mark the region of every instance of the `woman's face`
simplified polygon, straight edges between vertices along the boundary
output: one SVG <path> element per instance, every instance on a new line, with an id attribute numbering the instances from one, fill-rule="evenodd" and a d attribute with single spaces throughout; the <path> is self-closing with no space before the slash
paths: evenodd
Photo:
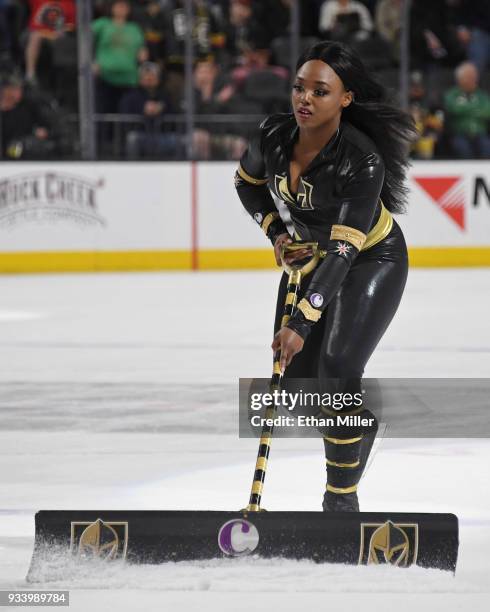
<path id="1" fill-rule="evenodd" d="M 129 3 L 125 0 L 115 2 L 112 6 L 111 11 L 113 18 L 118 19 L 122 19 L 124 20 L 128 18 L 130 11 L 130 7 Z"/>
<path id="2" fill-rule="evenodd" d="M 310 60 L 301 66 L 296 75 L 292 93 L 292 104 L 295 117 L 299 126 L 311 128 L 323 126 L 336 118 L 340 119 L 341 111 L 352 102 L 352 95 L 350 91 L 346 91 L 341 80 L 331 67 L 321 60 Z"/>

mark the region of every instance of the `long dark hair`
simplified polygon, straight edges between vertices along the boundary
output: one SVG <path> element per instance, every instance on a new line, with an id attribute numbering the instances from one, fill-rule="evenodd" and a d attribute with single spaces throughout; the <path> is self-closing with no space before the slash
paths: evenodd
<path id="1" fill-rule="evenodd" d="M 312 60 L 320 60 L 326 63 L 332 68 L 342 81 L 346 90 L 350 90 L 353 95 L 353 102 L 342 111 L 342 119 L 347 121 L 370 137 L 376 146 L 385 164 L 385 178 L 380 197 L 389 211 L 396 213 L 404 212 L 407 204 L 407 188 L 405 184 L 405 174 L 409 164 L 408 160 L 409 144 L 415 140 L 417 135 L 412 117 L 394 104 L 390 99 L 387 90 L 371 76 L 359 57 L 349 46 L 339 42 L 324 41 L 316 44 L 306 51 L 299 59 L 296 68 L 297 72 L 305 62 Z"/>

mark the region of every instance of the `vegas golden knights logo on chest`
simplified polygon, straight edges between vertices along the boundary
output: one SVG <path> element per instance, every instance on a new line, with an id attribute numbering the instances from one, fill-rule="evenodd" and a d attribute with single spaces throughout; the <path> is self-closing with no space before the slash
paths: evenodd
<path id="1" fill-rule="evenodd" d="M 286 175 L 279 175 L 275 174 L 275 190 L 277 195 L 286 202 L 298 208 L 306 210 L 313 210 L 312 199 L 313 185 L 304 180 L 301 176 L 299 179 L 298 186 L 298 192 L 296 197 L 290 192 Z"/>

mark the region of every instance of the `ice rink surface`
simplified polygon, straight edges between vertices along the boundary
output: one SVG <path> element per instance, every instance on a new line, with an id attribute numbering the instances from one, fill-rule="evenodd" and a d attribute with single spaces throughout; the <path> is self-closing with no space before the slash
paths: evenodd
<path id="1" fill-rule="evenodd" d="M 39 509 L 87 508 L 142 509 L 239 509 L 247 503 L 256 452 L 256 441 L 237 439 L 238 377 L 268 377 L 271 367 L 270 340 L 278 272 L 183 273 L 13 276 L 0 276 L 0 493 L 0 589 L 23 589 L 32 550 L 35 511 Z M 377 445 L 375 457 L 360 487 L 361 510 L 456 512 L 460 520 L 460 554 L 456 577 L 436 570 L 328 566 L 302 562 L 248 559 L 135 567 L 108 566 L 96 576 L 79 574 L 42 588 L 71 589 L 71 610 L 84 611 L 245 610 L 340 609 L 418 611 L 488 610 L 490 606 L 490 442 L 486 439 L 384 439 Z M 400 310 L 369 364 L 366 377 L 490 377 L 490 269 L 472 270 L 412 270 Z M 320 440 L 274 440 L 263 503 L 270 510 L 320 510 L 324 481 L 324 458 Z M 291 482 L 298 497 L 291 497 Z"/>

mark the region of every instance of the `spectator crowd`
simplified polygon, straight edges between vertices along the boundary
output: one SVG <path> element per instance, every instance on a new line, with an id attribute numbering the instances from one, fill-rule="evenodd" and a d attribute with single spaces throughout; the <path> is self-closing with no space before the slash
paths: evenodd
<path id="1" fill-rule="evenodd" d="M 191 153 L 196 159 L 236 159 L 243 153 L 251 127 L 265 114 L 289 111 L 291 0 L 194 0 L 194 22 L 188 23 L 184 0 L 86 0 L 92 2 L 93 67 L 99 157 L 131 159 L 182 159 Z M 490 158 L 490 0 L 412 0 L 410 11 L 410 109 L 420 134 L 411 154 L 415 158 Z M 78 156 L 77 143 L 78 79 L 76 0 L 0 0 L 0 134 L 3 159 L 39 159 Z M 405 0 L 300 0 L 300 45 L 302 50 L 322 38 L 344 41 L 356 48 L 369 68 L 396 95 L 399 90 L 400 28 Z M 184 69 L 186 32 L 191 32 L 195 57 L 193 83 L 196 120 L 192 137 L 185 136 L 183 116 L 186 110 Z"/>

